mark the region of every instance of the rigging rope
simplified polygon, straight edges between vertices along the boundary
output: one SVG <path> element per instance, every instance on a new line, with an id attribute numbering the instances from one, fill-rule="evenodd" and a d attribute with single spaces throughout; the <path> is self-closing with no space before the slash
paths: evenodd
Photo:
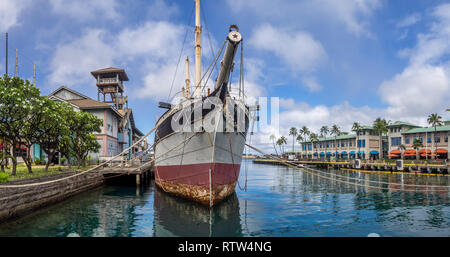
<path id="1" fill-rule="evenodd" d="M 343 183 L 357 186 L 361 187 L 365 187 L 377 189 L 386 190 L 387 188 L 377 186 L 367 185 L 363 185 L 359 183 L 349 182 L 351 181 L 345 181 L 318 174 L 320 171 L 307 167 L 299 168 L 298 166 L 278 157 L 275 157 L 275 159 L 279 160 L 281 163 L 292 168 L 303 171 L 314 176 L 316 176 L 330 180 Z M 267 155 L 263 151 L 255 147 L 248 144 L 245 145 L 248 146 L 248 147 L 264 155 Z M 415 192 L 418 190 L 399 189 L 400 191 L 411 192 Z M 443 191 L 448 192 L 448 190 L 429 190 L 435 192 Z M 420 185 L 416 185 L 402 184 L 405 186 L 422 186 Z M 373 182 L 378 183 L 381 181 L 367 181 L 369 182 Z M 388 183 L 391 184 L 397 184 L 395 183 Z M 447 186 L 443 186 L 441 187 L 445 187 Z"/>
<path id="2" fill-rule="evenodd" d="M 184 48 L 186 41 L 190 25 L 191 25 L 191 21 L 194 9 L 195 9 L 195 4 L 192 9 L 191 14 L 189 20 L 189 24 L 187 28 L 186 26 L 186 32 L 184 38 L 184 39 L 178 60 L 174 75 L 172 81 L 169 93 L 167 100 L 168 101 L 169 101 L 172 90 L 175 80 L 179 65 Z"/>

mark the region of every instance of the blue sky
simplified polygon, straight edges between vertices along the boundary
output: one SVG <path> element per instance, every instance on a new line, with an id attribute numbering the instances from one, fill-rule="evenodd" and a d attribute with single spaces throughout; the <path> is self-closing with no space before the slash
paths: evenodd
<path id="1" fill-rule="evenodd" d="M 437 111 L 445 120 L 450 118 L 444 110 L 450 107 L 450 1 L 322 0 L 311 1 L 289 0 L 276 1 L 266 0 L 202 0 L 202 7 L 207 23 L 203 25 L 203 67 L 207 66 L 213 58 L 211 48 L 216 51 L 224 40 L 230 24 L 237 24 L 244 38 L 245 74 L 248 95 L 280 97 L 280 126 L 256 134 L 254 140 L 262 145 L 267 144 L 269 134 L 286 135 L 289 127 L 306 125 L 315 132 L 323 125 L 337 124 L 347 132 L 354 120 L 369 126 L 375 118 L 382 117 L 392 121 L 401 120 L 426 125 L 426 116 Z M 2 0 L 0 4 L 0 32 L 9 32 L 9 74 L 14 72 L 15 49 L 19 49 L 19 76 L 32 79 L 33 62 L 37 62 L 37 85 L 45 95 L 63 84 L 96 99 L 95 83 L 89 72 L 93 70 L 112 66 L 124 68 L 131 80 L 125 85 L 138 127 L 143 131 L 149 131 L 163 110 L 157 108 L 157 101 L 167 101 L 186 32 L 188 36 L 182 56 L 189 56 L 193 61 L 193 17 L 189 20 L 194 3 L 190 0 L 137 0 L 123 1 L 115 0 L 79 1 L 59 0 Z M 184 67 L 181 61 L 172 92 L 179 91 L 184 82 Z M 0 73 L 5 71 L 5 41 L 3 35 L 0 44 Z"/>

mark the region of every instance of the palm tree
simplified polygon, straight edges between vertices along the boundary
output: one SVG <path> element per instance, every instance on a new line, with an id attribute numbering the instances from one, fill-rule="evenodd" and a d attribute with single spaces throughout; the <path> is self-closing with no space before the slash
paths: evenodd
<path id="1" fill-rule="evenodd" d="M 270 137 L 270 141 L 271 140 L 277 156 L 278 156 L 278 154 L 277 150 L 275 146 L 275 140 L 276 138 L 274 134 L 273 133 Z"/>
<path id="2" fill-rule="evenodd" d="M 321 137 L 326 137 L 329 132 L 329 128 L 326 126 L 322 126 L 320 130 L 320 133 Z"/>
<path id="3" fill-rule="evenodd" d="M 406 146 L 404 144 L 400 144 L 397 148 L 399 151 L 400 149 L 400 158 L 402 155 L 402 151 L 405 151 L 406 150 Z"/>
<path id="4" fill-rule="evenodd" d="M 296 140 L 299 144 L 300 146 L 300 150 L 301 148 L 301 143 L 302 143 L 304 139 L 302 135 L 303 134 L 298 134 L 296 138 Z"/>
<path id="5" fill-rule="evenodd" d="M 309 138 L 313 145 L 313 149 L 314 147 L 316 154 L 317 152 L 317 148 L 316 143 L 319 142 L 318 135 L 315 133 L 311 133 Z"/>
<path id="6" fill-rule="evenodd" d="M 281 147 L 282 146 L 285 144 L 287 144 L 287 140 L 283 135 L 282 137 L 278 139 L 277 143 L 280 147 L 280 151 L 283 155 L 284 152 Z M 284 147 L 283 148 L 284 150 Z"/>
<path id="7" fill-rule="evenodd" d="M 300 134 L 302 134 L 304 140 L 306 141 L 308 137 L 310 134 L 310 130 L 305 126 L 303 126 L 299 131 Z"/>
<path id="8" fill-rule="evenodd" d="M 335 153 L 334 153 L 336 156 L 337 148 L 337 136 L 341 134 L 340 129 L 337 125 L 333 125 L 331 129 L 331 135 L 334 135 L 335 140 L 334 144 L 335 148 Z"/>
<path id="9" fill-rule="evenodd" d="M 297 129 L 295 127 L 291 127 L 289 131 L 289 135 L 292 135 L 293 139 L 292 146 L 292 152 L 294 152 L 294 148 L 295 138 L 298 134 Z"/>
<path id="10" fill-rule="evenodd" d="M 280 151 L 280 155 L 282 155 L 281 144 L 282 146 L 281 138 L 277 139 L 276 143 L 278 146 Z"/>
<path id="11" fill-rule="evenodd" d="M 356 141 L 358 148 L 358 155 L 360 151 L 359 136 L 359 132 L 361 131 L 362 127 L 358 122 L 354 122 L 352 127 L 352 131 L 353 131 L 356 133 L 357 137 L 357 143 Z"/>
<path id="12" fill-rule="evenodd" d="M 379 143 L 380 141 L 380 160 L 383 159 L 383 151 L 382 147 L 383 143 L 382 140 L 383 134 L 387 133 L 389 131 L 387 125 L 388 127 L 388 123 L 385 119 L 381 119 L 379 116 L 374 122 L 374 123 L 373 127 L 374 131 L 378 133 L 380 138 Z"/>
<path id="13" fill-rule="evenodd" d="M 442 119 L 443 118 L 436 113 L 433 113 L 428 116 L 427 122 L 434 127 L 435 132 L 433 138 L 434 143 L 435 147 L 435 152 L 436 150 L 436 139 L 435 141 L 436 131 L 437 130 L 436 127 L 438 126 L 442 126 L 443 124 Z"/>
<path id="14" fill-rule="evenodd" d="M 418 150 L 419 148 L 423 148 L 423 143 L 417 138 L 415 139 L 414 140 L 412 146 L 416 151 L 416 159 L 419 159 Z"/>

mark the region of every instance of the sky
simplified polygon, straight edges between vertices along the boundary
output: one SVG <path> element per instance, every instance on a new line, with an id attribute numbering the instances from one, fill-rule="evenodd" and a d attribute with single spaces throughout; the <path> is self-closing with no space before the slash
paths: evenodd
<path id="1" fill-rule="evenodd" d="M 292 142 L 288 134 L 288 128 L 306 126 L 317 134 L 321 126 L 337 124 L 343 131 L 350 131 L 353 121 L 370 126 L 378 116 L 393 121 L 401 120 L 427 127 L 426 117 L 432 113 L 438 113 L 446 120 L 450 119 L 450 112 L 444 112 L 450 105 L 450 1 L 406 0 L 391 1 L 383 0 L 202 0 L 202 7 L 202 65 L 205 70 L 226 38 L 229 25 L 237 24 L 243 37 L 245 91 L 250 100 L 260 97 L 277 97 L 280 105 L 279 126 L 270 126 L 252 135 L 252 143 L 271 152 L 270 135 L 285 136 Z M 32 81 L 34 61 L 37 67 L 36 83 L 44 96 L 61 86 L 65 85 L 95 99 L 97 96 L 95 82 L 89 71 L 113 66 L 125 69 L 130 80 L 124 85 L 138 128 L 145 133 L 153 128 L 156 120 L 165 110 L 156 108 L 158 101 L 171 101 L 184 84 L 184 59 L 188 55 L 193 68 L 194 36 L 193 0 L 95 0 L 1 0 L 0 5 L 0 51 L 0 73 L 5 73 L 5 48 L 4 31 L 9 33 L 8 73 L 13 76 L 16 48 L 19 54 L 18 76 Z M 232 82 L 236 85 L 240 69 L 235 69 Z M 235 61 L 240 64 L 240 55 Z"/>

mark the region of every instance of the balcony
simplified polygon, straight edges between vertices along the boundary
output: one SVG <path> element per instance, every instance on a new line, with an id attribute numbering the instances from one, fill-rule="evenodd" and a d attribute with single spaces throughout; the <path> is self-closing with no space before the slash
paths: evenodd
<path id="1" fill-rule="evenodd" d="M 121 85 L 122 85 L 122 82 L 116 78 L 100 78 L 97 80 L 97 84 L 113 84 L 117 83 Z"/>

